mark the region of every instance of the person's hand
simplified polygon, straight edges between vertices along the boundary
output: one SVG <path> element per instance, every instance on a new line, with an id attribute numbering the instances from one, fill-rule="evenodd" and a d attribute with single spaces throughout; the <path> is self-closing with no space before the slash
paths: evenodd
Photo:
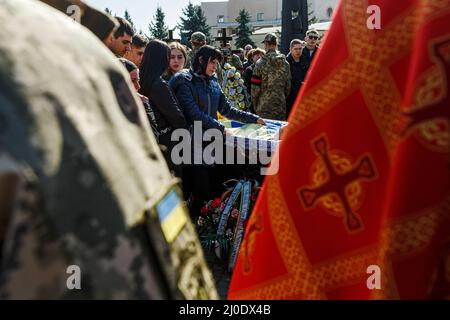
<path id="1" fill-rule="evenodd" d="M 258 117 L 257 124 L 264 125 L 266 125 L 266 122 L 263 120 L 265 119 L 259 118 Z"/>

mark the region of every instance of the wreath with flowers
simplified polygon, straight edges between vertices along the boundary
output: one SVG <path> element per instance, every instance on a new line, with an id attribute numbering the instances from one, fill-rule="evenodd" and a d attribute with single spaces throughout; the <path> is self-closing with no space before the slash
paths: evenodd
<path id="1" fill-rule="evenodd" d="M 258 182 L 246 180 L 233 181 L 225 182 L 226 190 L 222 196 L 206 203 L 201 210 L 197 223 L 197 229 L 202 246 L 206 251 L 214 253 L 218 259 L 228 265 L 228 271 L 232 271 L 234 267 L 243 237 L 251 212 L 255 204 L 260 188 Z"/>
<path id="2" fill-rule="evenodd" d="M 234 107 L 241 110 L 246 111 L 249 109 L 250 101 L 247 91 L 244 85 L 244 81 L 241 76 L 240 72 L 237 71 L 235 67 L 231 66 L 229 63 L 225 63 L 223 70 L 223 82 L 222 87 L 225 95 L 232 105 Z"/>

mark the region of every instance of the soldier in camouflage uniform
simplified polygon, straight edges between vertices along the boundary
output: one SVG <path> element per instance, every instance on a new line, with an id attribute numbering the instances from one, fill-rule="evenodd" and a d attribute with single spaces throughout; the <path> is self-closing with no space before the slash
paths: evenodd
<path id="1" fill-rule="evenodd" d="M 223 56 L 223 60 L 221 64 L 218 64 L 216 75 L 220 85 L 221 86 L 223 87 L 223 79 L 224 67 L 226 63 L 230 64 L 233 68 L 234 66 L 238 72 L 242 75 L 243 73 L 242 71 L 243 67 L 242 63 L 238 56 L 232 53 L 231 46 L 229 43 L 225 46 L 221 50 Z"/>
<path id="2" fill-rule="evenodd" d="M 229 44 L 228 43 L 226 47 L 222 49 L 222 53 L 224 57 L 224 61 L 223 64 L 228 63 L 233 67 L 235 67 L 238 72 L 242 73 L 243 67 L 242 61 L 240 60 L 239 56 L 233 53 L 231 49 L 231 45 Z"/>
<path id="3" fill-rule="evenodd" d="M 203 47 L 206 43 L 206 37 L 204 33 L 200 32 L 194 32 L 191 37 L 190 41 L 192 46 L 192 50 L 188 52 L 188 60 L 186 66 L 187 70 L 191 67 L 191 63 L 194 59 L 195 55 L 201 47 Z"/>
<path id="4" fill-rule="evenodd" d="M 217 293 L 194 229 L 176 191 L 176 185 L 152 135 L 139 98 L 132 91 L 129 76 L 113 55 L 93 34 L 42 2 L 31 0 L 0 0 L 0 16 L 4 32 L 0 33 L 0 286 L 0 299 L 186 299 L 217 298 Z M 80 269 L 79 290 L 73 276 L 73 265 Z M 9 34 L 15 34 L 14 45 L 10 43 Z"/>
<path id="5" fill-rule="evenodd" d="M 289 95 L 291 86 L 291 76 L 289 63 L 286 60 L 285 56 L 276 50 L 278 41 L 275 34 L 268 33 L 263 42 L 265 44 L 266 54 L 256 64 L 254 68 L 251 83 L 252 102 L 256 113 L 261 117 L 267 119 L 286 121 L 287 117 L 286 110 L 286 97 Z"/>

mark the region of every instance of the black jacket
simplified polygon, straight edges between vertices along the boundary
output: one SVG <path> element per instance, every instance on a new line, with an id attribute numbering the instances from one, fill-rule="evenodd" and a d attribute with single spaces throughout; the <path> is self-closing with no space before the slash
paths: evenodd
<path id="1" fill-rule="evenodd" d="M 154 112 L 155 120 L 157 126 L 159 142 L 164 145 L 168 145 L 170 140 L 170 136 L 173 130 L 186 127 L 186 121 L 178 102 L 167 82 L 160 77 L 149 87 L 141 89 L 142 94 L 148 97 L 150 102 L 150 106 Z"/>
<path id="2" fill-rule="evenodd" d="M 244 76 L 244 84 L 246 87 L 247 91 L 251 96 L 251 80 L 253 73 L 254 64 L 253 64 L 249 66 L 245 69 Z"/>
<path id="3" fill-rule="evenodd" d="M 308 71 L 313 60 L 319 49 L 319 48 L 317 45 L 312 55 L 311 56 L 310 51 L 306 46 L 303 50 L 301 58 L 302 66 L 302 68 L 305 73 L 305 78 Z"/>
<path id="4" fill-rule="evenodd" d="M 318 45 L 311 56 L 310 51 L 307 47 L 304 48 L 299 62 L 295 62 L 290 53 L 287 57 L 287 60 L 290 65 L 291 73 L 292 77 L 291 88 L 291 92 L 286 101 L 287 115 L 289 116 L 290 113 L 303 83 L 304 82 L 310 67 L 313 60 L 318 51 L 319 48 Z"/>
<path id="5" fill-rule="evenodd" d="M 244 73 L 246 69 L 254 63 L 250 60 L 246 60 L 243 64 L 243 65 Z"/>
<path id="6" fill-rule="evenodd" d="M 287 110 L 287 114 L 289 115 L 293 105 L 300 90 L 303 82 L 306 76 L 305 63 L 303 55 L 300 58 L 299 62 L 295 61 L 290 53 L 286 58 L 290 66 L 291 76 L 292 76 L 291 81 L 291 91 L 286 101 Z"/>
<path id="7" fill-rule="evenodd" d="M 305 61 L 303 56 L 301 56 L 299 62 L 296 62 L 293 58 L 291 54 L 288 54 L 287 58 L 286 59 L 288 62 L 290 66 L 291 76 L 291 89 L 295 88 L 297 90 L 300 88 L 306 76 L 307 69 L 305 69 L 306 65 Z"/>

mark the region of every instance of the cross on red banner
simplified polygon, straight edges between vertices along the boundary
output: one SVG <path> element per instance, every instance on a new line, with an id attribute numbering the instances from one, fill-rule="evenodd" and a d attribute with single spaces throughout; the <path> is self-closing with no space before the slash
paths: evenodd
<path id="1" fill-rule="evenodd" d="M 444 91 L 442 99 L 439 101 L 428 106 L 406 113 L 409 120 L 404 131 L 404 132 L 408 132 L 414 127 L 431 120 L 442 118 L 448 121 L 449 132 L 450 130 L 450 94 L 447 87 Z M 446 83 L 450 80 L 450 41 L 446 40 L 445 41 L 438 43 L 433 47 L 433 51 L 437 59 L 442 65 L 443 76 Z"/>
<path id="2" fill-rule="evenodd" d="M 450 172 L 448 164 L 450 145 L 449 102 L 450 0 L 341 0 L 332 25 L 316 56 L 294 107 L 279 148 L 279 172 L 266 178 L 249 223 L 260 221 L 261 227 L 257 234 L 249 229 L 243 239 L 251 245 L 239 257 L 233 275 L 228 297 L 234 299 L 405 299 L 450 298 L 450 284 L 447 276 L 450 272 Z M 382 13 L 382 30 L 367 29 L 368 5 L 378 5 Z M 381 290 L 368 286 L 368 266 L 377 266 L 380 271 Z"/>
<path id="3" fill-rule="evenodd" d="M 342 204 L 344 212 L 344 222 L 347 228 L 351 232 L 355 232 L 362 228 L 362 223 L 361 219 L 353 210 L 350 204 L 349 197 L 347 193 L 348 186 L 358 181 L 365 180 L 370 181 L 376 177 L 376 173 L 371 160 L 368 155 L 363 156 L 353 168 L 343 173 L 338 173 L 335 168 L 329 155 L 328 146 L 326 137 L 321 137 L 314 142 L 314 146 L 317 153 L 321 158 L 326 168 L 328 178 L 326 183 L 314 188 L 308 187 L 304 187 L 298 190 L 305 209 L 309 209 L 315 206 L 316 202 L 320 200 L 321 198 L 330 194 L 336 194 L 340 203 Z"/>

